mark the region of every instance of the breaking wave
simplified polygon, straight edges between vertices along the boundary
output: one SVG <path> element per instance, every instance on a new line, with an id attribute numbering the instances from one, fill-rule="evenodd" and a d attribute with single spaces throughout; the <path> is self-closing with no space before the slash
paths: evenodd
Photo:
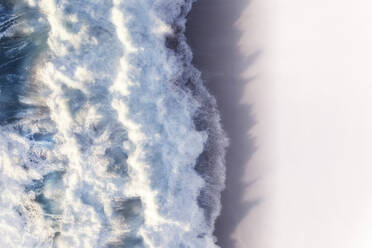
<path id="1" fill-rule="evenodd" d="M 227 141 L 221 127 L 215 100 L 204 87 L 200 74 L 191 64 L 192 55 L 184 35 L 186 16 L 192 5 L 192 0 L 4 0 L 0 6 L 0 247 L 112 248 L 165 247 L 176 248 L 217 247 L 213 233 L 215 220 L 220 210 L 220 193 L 224 186 L 224 158 Z"/>

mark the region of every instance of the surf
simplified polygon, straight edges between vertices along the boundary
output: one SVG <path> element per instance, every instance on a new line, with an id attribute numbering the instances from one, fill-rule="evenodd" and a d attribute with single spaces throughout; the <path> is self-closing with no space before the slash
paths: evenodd
<path id="1" fill-rule="evenodd" d="M 139 1 L 124 0 L 86 1 L 29 0 L 11 2 L 1 7 L 1 78 L 1 100 L 0 157 L 0 223 L 1 245 L 5 247 L 217 247 L 213 236 L 214 222 L 220 211 L 220 193 L 224 186 L 224 150 L 228 142 L 220 124 L 216 102 L 203 85 L 199 71 L 191 65 L 192 54 L 184 35 L 187 14 L 192 6 L 192 1 L 143 0 Z"/>

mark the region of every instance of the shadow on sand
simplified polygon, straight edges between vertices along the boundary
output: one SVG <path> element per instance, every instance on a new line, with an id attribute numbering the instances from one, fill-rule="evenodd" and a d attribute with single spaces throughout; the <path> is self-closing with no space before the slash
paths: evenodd
<path id="1" fill-rule="evenodd" d="M 234 25 L 239 17 L 249 4 L 249 0 L 198 0 L 194 5 L 188 17 L 186 36 L 194 54 L 193 63 L 202 72 L 202 76 L 210 92 L 216 97 L 222 117 L 222 123 L 230 141 L 226 157 L 227 176 L 226 181 L 226 188 L 222 194 L 222 209 L 221 216 L 217 219 L 215 233 L 218 239 L 218 245 L 224 248 L 238 248 L 237 243 L 232 236 L 240 222 L 260 200 L 245 200 L 248 188 L 255 182 L 247 182 L 244 178 L 249 160 L 256 149 L 253 138 L 247 134 L 255 123 L 251 110 L 251 106 L 241 103 L 244 91 L 250 80 L 243 79 L 242 75 L 254 62 L 259 55 L 259 51 L 249 55 L 245 55 L 239 52 L 238 43 L 241 35 Z"/>

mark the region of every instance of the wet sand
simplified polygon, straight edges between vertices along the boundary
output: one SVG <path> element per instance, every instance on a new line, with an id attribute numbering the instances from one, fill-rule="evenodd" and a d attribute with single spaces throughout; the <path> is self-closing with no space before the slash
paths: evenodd
<path id="1" fill-rule="evenodd" d="M 260 109 L 258 102 L 264 102 L 261 92 L 264 78 L 258 71 L 259 63 L 262 51 L 259 43 L 244 35 L 241 29 L 245 29 L 245 33 L 249 31 L 252 33 L 257 32 L 257 20 L 248 17 L 256 8 L 254 4 L 250 5 L 249 0 L 199 0 L 194 5 L 188 19 L 186 34 L 194 55 L 193 62 L 202 73 L 202 77 L 211 93 L 216 97 L 222 117 L 222 123 L 230 141 L 230 145 L 227 151 L 226 162 L 227 171 L 226 188 L 222 195 L 222 210 L 221 215 L 217 220 L 215 234 L 218 239 L 218 244 L 223 248 L 231 248 L 264 247 L 262 236 L 265 214 L 262 214 L 264 204 L 264 189 L 262 180 L 267 159 L 262 159 L 262 149 L 257 149 L 261 142 L 260 129 L 262 125 L 256 123 L 262 119 L 261 112 L 265 112 Z M 254 38 L 261 37 L 256 34 Z"/>

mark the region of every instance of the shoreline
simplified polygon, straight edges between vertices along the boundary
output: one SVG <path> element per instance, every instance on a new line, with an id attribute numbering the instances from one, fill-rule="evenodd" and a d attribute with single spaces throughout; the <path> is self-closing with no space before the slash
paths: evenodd
<path id="1" fill-rule="evenodd" d="M 248 8 L 250 0 L 236 0 L 228 2 L 223 0 L 200 0 L 195 2 L 187 18 L 186 31 L 185 35 L 193 53 L 193 64 L 202 74 L 202 78 L 209 92 L 216 98 L 221 117 L 222 125 L 229 139 L 230 144 L 226 152 L 226 187 L 221 195 L 222 211 L 216 222 L 214 235 L 218 238 L 217 245 L 223 248 L 244 248 L 248 246 L 256 247 L 260 240 L 260 231 L 255 230 L 260 228 L 261 218 L 255 208 L 260 205 L 260 190 L 257 186 L 261 174 L 253 163 L 257 148 L 256 135 L 254 131 L 256 124 L 256 118 L 251 100 L 247 100 L 247 94 L 249 85 L 255 81 L 254 77 L 247 78 L 245 75 L 255 64 L 260 55 L 260 51 L 256 49 L 242 54 L 240 44 L 243 33 L 236 28 L 236 24 Z"/>

